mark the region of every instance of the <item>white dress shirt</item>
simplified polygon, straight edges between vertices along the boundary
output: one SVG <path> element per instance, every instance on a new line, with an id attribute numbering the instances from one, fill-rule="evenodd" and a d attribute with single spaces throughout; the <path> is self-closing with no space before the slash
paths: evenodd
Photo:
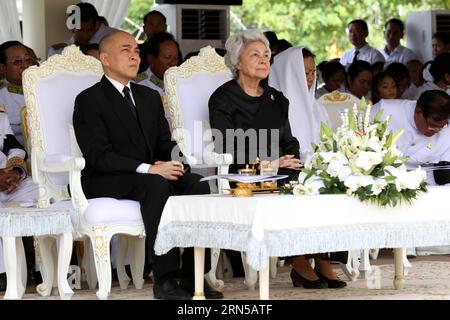
<path id="1" fill-rule="evenodd" d="M 105 36 L 110 34 L 114 32 L 120 31 L 120 30 L 106 26 L 103 23 L 100 28 L 97 31 L 92 37 L 89 42 L 90 43 L 99 44 L 100 42 Z M 61 54 L 64 49 L 64 48 L 59 49 L 55 49 L 51 46 L 48 50 L 48 52 L 47 56 L 49 57 L 56 54 Z M 71 45 L 75 43 L 74 37 L 72 35 L 72 37 L 68 39 L 68 40 L 64 42 L 68 45 L 67 46 Z"/>
<path id="2" fill-rule="evenodd" d="M 366 61 L 372 65 L 376 62 L 385 62 L 385 59 L 381 53 L 376 49 L 372 47 L 368 44 L 365 44 L 364 46 L 358 49 L 354 48 L 347 50 L 340 59 L 340 63 L 347 68 L 353 61 L 356 50 L 360 51 L 356 60 L 362 60 Z"/>
<path id="3" fill-rule="evenodd" d="M 129 88 L 130 90 L 130 95 L 133 102 L 136 105 L 130 85 L 130 81 L 125 85 L 113 79 L 106 75 L 105 76 L 111 83 L 120 93 L 124 98 L 124 95 L 123 90 L 125 86 Z M 152 165 L 145 163 L 143 163 L 137 167 L 136 172 L 141 173 L 149 173 L 148 171 L 151 166 Z"/>
<path id="4" fill-rule="evenodd" d="M 415 53 L 410 49 L 403 46 L 399 44 L 391 53 L 386 52 L 386 47 L 383 47 L 380 51 L 388 64 L 390 63 L 397 62 L 401 63 L 405 65 L 410 61 L 416 59 L 417 59 L 417 57 Z"/>

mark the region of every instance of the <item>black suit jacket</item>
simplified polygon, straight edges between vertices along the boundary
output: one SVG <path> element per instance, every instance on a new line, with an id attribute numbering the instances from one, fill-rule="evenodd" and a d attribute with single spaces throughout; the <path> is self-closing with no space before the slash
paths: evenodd
<path id="1" fill-rule="evenodd" d="M 77 140 L 86 162 L 86 166 L 82 173 L 83 180 L 87 180 L 92 176 L 122 173 L 135 173 L 138 166 L 143 163 L 153 164 L 156 160 L 166 161 L 171 160 L 172 149 L 177 146 L 175 142 L 171 140 L 171 135 L 159 94 L 155 91 L 147 87 L 131 83 L 131 90 L 136 106 L 138 118 L 133 115 L 122 95 L 105 76 L 100 82 L 80 93 L 76 98 L 73 119 L 73 123 Z"/>

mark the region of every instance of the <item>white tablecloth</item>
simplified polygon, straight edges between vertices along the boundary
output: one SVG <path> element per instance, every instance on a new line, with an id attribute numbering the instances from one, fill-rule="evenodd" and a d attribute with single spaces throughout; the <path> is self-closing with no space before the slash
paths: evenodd
<path id="1" fill-rule="evenodd" d="M 45 208 L 41 209 L 35 208 L 7 207 L 2 207 L 0 210 L 0 236 L 8 237 L 28 236 L 51 235 L 73 232 L 73 229 L 70 216 L 67 209 L 53 209 Z"/>
<path id="2" fill-rule="evenodd" d="M 345 195 L 296 196 L 272 194 L 246 198 L 238 198 L 227 195 L 171 196 L 163 211 L 155 245 L 156 254 L 164 254 L 174 247 L 201 247 L 230 249 L 247 252 L 247 262 L 257 270 L 262 268 L 270 256 L 286 256 L 324 252 L 342 251 L 367 248 L 393 248 L 450 244 L 450 211 L 449 207 L 450 187 L 430 187 L 428 193 L 420 195 L 411 205 L 403 204 L 394 208 L 383 208 L 366 203 L 361 203 L 358 199 Z"/>

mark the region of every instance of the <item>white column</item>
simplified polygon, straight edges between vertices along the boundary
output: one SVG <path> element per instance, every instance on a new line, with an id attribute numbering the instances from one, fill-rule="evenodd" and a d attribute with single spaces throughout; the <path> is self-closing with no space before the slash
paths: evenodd
<path id="1" fill-rule="evenodd" d="M 49 47 L 54 44 L 63 42 L 70 38 L 71 34 L 70 30 L 67 29 L 66 24 L 67 17 L 66 10 L 68 6 L 74 4 L 74 0 L 23 0 L 23 34 L 24 44 L 34 49 L 38 57 L 45 59 L 47 56 L 47 52 Z"/>

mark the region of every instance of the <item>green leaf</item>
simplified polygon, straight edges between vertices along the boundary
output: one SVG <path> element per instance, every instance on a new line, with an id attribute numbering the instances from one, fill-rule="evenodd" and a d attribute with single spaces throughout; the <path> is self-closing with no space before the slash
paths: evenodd
<path id="1" fill-rule="evenodd" d="M 382 110 L 381 108 L 380 110 L 376 115 L 374 119 L 374 123 L 375 123 L 379 122 L 384 112 L 383 108 Z"/>

